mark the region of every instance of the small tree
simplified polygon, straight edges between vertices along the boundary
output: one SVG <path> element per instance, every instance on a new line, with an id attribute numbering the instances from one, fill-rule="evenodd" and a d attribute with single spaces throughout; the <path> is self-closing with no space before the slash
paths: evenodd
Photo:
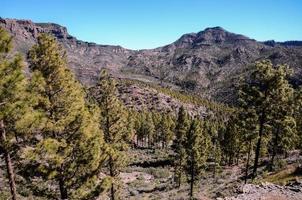
<path id="1" fill-rule="evenodd" d="M 137 133 L 137 137 L 141 140 L 142 146 L 145 146 L 148 141 L 148 147 L 151 147 L 152 144 L 157 141 L 155 137 L 155 128 L 152 116 L 152 114 L 148 112 L 145 111 L 140 114 L 139 125 L 140 123 Z"/>
<path id="2" fill-rule="evenodd" d="M 219 140 L 219 127 L 218 122 L 210 118 L 209 118 L 204 121 L 204 130 L 206 134 L 210 136 L 211 140 L 211 142 L 209 156 L 212 159 L 213 163 L 213 176 L 215 179 L 216 175 L 217 167 L 219 167 L 221 160 L 221 150 Z"/>
<path id="3" fill-rule="evenodd" d="M 170 141 L 172 140 L 173 134 L 173 133 L 171 129 L 172 125 L 168 115 L 164 114 L 161 118 L 161 120 L 159 124 L 159 133 L 160 137 L 159 137 L 162 144 L 162 148 L 165 148 Z"/>
<path id="4" fill-rule="evenodd" d="M 175 155 L 174 163 L 175 173 L 175 179 L 177 183 L 178 187 L 180 187 L 182 179 L 182 175 L 184 172 L 186 154 L 185 147 L 186 134 L 189 124 L 189 122 L 187 114 L 183 106 L 179 109 L 178 115 L 177 122 L 176 120 L 175 135 L 174 145 Z"/>
<path id="5" fill-rule="evenodd" d="M 195 181 L 199 181 L 200 175 L 205 165 L 206 159 L 207 159 L 209 143 L 210 143 L 209 137 L 204 134 L 201 128 L 201 125 L 198 119 L 194 119 L 191 124 L 189 130 L 187 131 L 186 138 L 186 144 L 185 146 L 187 158 L 186 156 L 186 171 L 188 175 L 188 181 L 190 185 L 190 190 L 189 194 L 191 198 L 193 198 L 194 192 L 194 185 Z"/>

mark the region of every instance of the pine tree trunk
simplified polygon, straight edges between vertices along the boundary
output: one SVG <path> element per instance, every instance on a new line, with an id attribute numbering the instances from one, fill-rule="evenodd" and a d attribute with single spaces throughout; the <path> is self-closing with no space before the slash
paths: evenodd
<path id="1" fill-rule="evenodd" d="M 251 139 L 249 142 L 248 153 L 248 155 L 246 164 L 245 175 L 245 185 L 247 183 L 247 179 L 249 166 L 250 157 L 251 147 Z"/>
<path id="2" fill-rule="evenodd" d="M 191 164 L 191 172 L 190 176 L 191 174 L 190 187 L 190 196 L 192 199 L 193 195 L 194 181 L 194 170 L 193 161 Z"/>
<path id="3" fill-rule="evenodd" d="M 137 134 L 136 137 L 136 146 L 139 147 L 139 140 Z"/>
<path id="4" fill-rule="evenodd" d="M 13 166 L 12 163 L 10 155 L 8 150 L 4 146 L 3 151 L 5 159 L 8 176 L 10 188 L 11 193 L 12 197 L 12 200 L 16 200 L 17 198 L 16 189 Z M 1 139 L 4 144 L 6 141 L 6 134 L 4 124 L 2 120 L 0 121 Z"/>
<path id="5" fill-rule="evenodd" d="M 232 152 L 229 156 L 228 164 L 230 167 L 233 163 L 233 154 Z"/>
<path id="6" fill-rule="evenodd" d="M 178 177 L 178 187 L 179 189 L 181 185 L 182 171 L 181 173 L 182 165 L 182 158 L 180 154 L 179 157 L 180 155 L 179 160 L 179 164 L 178 168 L 179 166 Z"/>
<path id="7" fill-rule="evenodd" d="M 112 192 L 110 192 L 111 194 L 111 200 L 115 200 L 115 195 L 114 188 L 114 184 L 112 183 L 110 191 Z"/>
<path id="8" fill-rule="evenodd" d="M 216 176 L 216 139 L 214 142 L 214 163 L 213 174 L 213 178 L 217 177 Z"/>
<path id="9" fill-rule="evenodd" d="M 238 167 L 239 163 L 240 151 L 240 150 L 239 148 L 236 155 L 236 164 Z"/>
<path id="10" fill-rule="evenodd" d="M 151 146 L 150 135 L 148 133 L 148 148 L 152 147 Z"/>
<path id="11" fill-rule="evenodd" d="M 180 172 L 179 171 L 178 180 L 178 188 L 180 188 L 181 184 L 182 173 Z"/>
<path id="12" fill-rule="evenodd" d="M 68 194 L 67 189 L 65 185 L 65 183 L 62 177 L 59 179 L 59 186 L 60 190 L 61 200 L 67 200 L 68 198 Z"/>
<path id="13" fill-rule="evenodd" d="M 109 169 L 111 178 L 114 178 L 113 165 L 113 161 L 111 156 L 110 155 L 109 162 Z M 111 200 L 115 200 L 115 193 L 114 184 L 113 182 L 111 183 L 110 194 Z"/>
<path id="14" fill-rule="evenodd" d="M 279 134 L 280 130 L 279 126 L 278 126 L 274 140 L 273 150 L 272 154 L 271 163 L 271 167 L 273 167 L 274 163 L 274 161 L 277 151 L 278 142 L 279 138 Z"/>
<path id="15" fill-rule="evenodd" d="M 259 123 L 260 123 L 259 133 L 258 135 L 259 137 L 257 143 L 255 154 L 255 159 L 254 164 L 253 173 L 252 175 L 254 179 L 257 175 L 257 172 L 259 159 L 261 147 L 262 138 L 264 129 L 265 117 L 265 113 L 263 110 L 262 113 L 261 118 Z"/>

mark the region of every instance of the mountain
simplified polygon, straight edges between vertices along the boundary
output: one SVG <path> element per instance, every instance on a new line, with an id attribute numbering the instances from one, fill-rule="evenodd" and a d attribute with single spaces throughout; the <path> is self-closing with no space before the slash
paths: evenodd
<path id="1" fill-rule="evenodd" d="M 241 75 L 248 72 L 251 64 L 260 59 L 270 59 L 275 64 L 287 64 L 293 69 L 294 73 L 292 79 L 295 83 L 300 84 L 302 63 L 302 41 L 297 41 L 277 42 L 273 41 L 259 42 L 242 35 L 229 32 L 220 27 L 208 28 L 200 32 L 187 34 L 183 35 L 176 41 L 171 44 L 158 48 L 145 50 L 134 50 L 126 49 L 120 46 L 102 45 L 81 41 L 70 35 L 68 33 L 66 28 L 57 24 L 49 23 L 35 23 L 29 20 L 4 19 L 0 17 L 0 26 L 5 28 L 14 36 L 15 46 L 15 50 L 25 53 L 36 41 L 39 33 L 49 33 L 55 36 L 67 51 L 68 60 L 71 68 L 82 83 L 88 85 L 93 85 L 96 81 L 101 68 L 108 68 L 114 76 L 120 78 L 133 79 L 158 84 L 175 89 L 182 89 L 221 102 L 230 102 L 234 96 L 233 86 Z"/>

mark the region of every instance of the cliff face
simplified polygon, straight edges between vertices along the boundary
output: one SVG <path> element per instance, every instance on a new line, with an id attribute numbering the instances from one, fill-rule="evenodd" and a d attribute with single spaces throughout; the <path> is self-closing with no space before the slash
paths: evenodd
<path id="1" fill-rule="evenodd" d="M 251 39 L 247 37 L 229 32 L 220 27 L 207 28 L 203 31 L 196 33 L 185 34 L 173 43 L 165 46 L 153 49 L 136 51 L 123 48 L 119 46 L 101 45 L 81 41 L 68 34 L 67 29 L 59 25 L 51 23 L 34 23 L 28 20 L 0 19 L 0 26 L 8 30 L 14 37 L 16 51 L 20 51 L 24 53 L 35 43 L 39 33 L 49 33 L 55 36 L 64 47 L 66 49 L 70 66 L 82 83 L 90 85 L 94 83 L 97 79 L 100 69 L 104 67 L 110 69 L 113 75 L 118 77 L 158 83 L 163 83 L 172 87 L 181 87 L 186 90 L 190 90 L 204 96 L 220 101 L 230 101 L 234 95 L 232 87 L 237 81 L 239 76 L 249 70 L 249 66 L 256 61 L 262 59 L 268 59 L 272 60 L 274 64 L 288 64 L 294 71 L 293 81 L 300 85 L 302 61 L 302 42 L 296 41 L 290 41 L 282 43 L 273 41 L 261 42 Z"/>

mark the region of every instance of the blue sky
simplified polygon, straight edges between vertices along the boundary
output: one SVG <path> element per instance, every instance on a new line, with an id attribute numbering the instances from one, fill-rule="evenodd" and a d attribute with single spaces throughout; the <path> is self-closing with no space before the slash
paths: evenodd
<path id="1" fill-rule="evenodd" d="M 0 16 L 6 18 L 29 19 L 35 22 L 53 22 L 66 26 L 70 34 L 82 40 L 104 44 L 120 45 L 127 48 L 134 49 L 155 48 L 172 42 L 179 38 L 182 34 L 201 31 L 207 27 L 220 26 L 229 31 L 242 34 L 261 41 L 273 39 L 278 41 L 293 40 L 302 40 L 302 0 L 84 0 L 50 0 L 46 1 L 38 0 L 1 0 Z"/>

